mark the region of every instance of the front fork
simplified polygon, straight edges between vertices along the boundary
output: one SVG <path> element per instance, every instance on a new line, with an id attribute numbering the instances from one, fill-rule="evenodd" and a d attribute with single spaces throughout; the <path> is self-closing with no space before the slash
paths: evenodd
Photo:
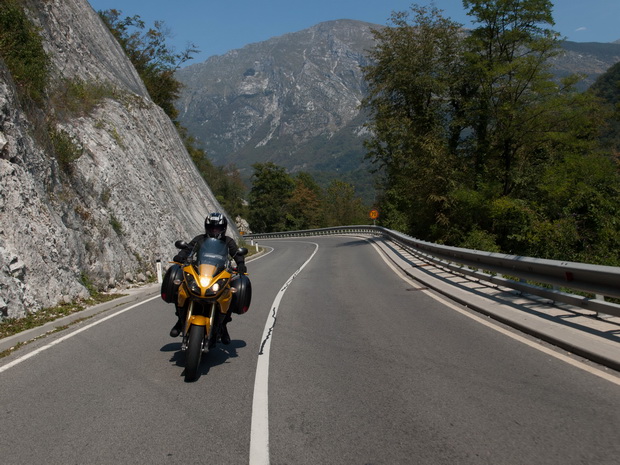
<path id="1" fill-rule="evenodd" d="M 216 338 L 216 334 L 212 334 L 215 329 L 218 328 L 218 304 L 215 302 L 208 304 L 207 316 L 201 315 L 194 315 L 194 301 L 190 301 L 186 314 L 186 318 L 181 349 L 184 351 L 187 349 L 189 341 L 189 332 L 191 325 L 196 325 L 205 326 L 205 337 L 201 344 L 203 352 L 207 352 L 212 346 L 213 348 Z M 208 343 L 212 341 L 212 344 Z"/>

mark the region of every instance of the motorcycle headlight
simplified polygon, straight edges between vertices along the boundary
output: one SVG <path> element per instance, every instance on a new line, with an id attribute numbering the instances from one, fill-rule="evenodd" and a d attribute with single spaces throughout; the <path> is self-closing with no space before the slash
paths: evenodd
<path id="1" fill-rule="evenodd" d="M 222 278 L 214 283 L 206 292 L 207 295 L 214 295 L 221 291 L 224 287 L 226 285 L 227 279 L 228 278 Z"/>
<path id="2" fill-rule="evenodd" d="M 186 281 L 191 292 L 200 295 L 201 291 L 193 276 L 189 273 L 185 273 L 186 279 Z"/>

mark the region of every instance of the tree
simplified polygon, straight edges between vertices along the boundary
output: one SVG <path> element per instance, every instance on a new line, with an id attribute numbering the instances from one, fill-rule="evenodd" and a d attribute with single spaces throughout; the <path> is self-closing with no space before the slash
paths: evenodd
<path id="1" fill-rule="evenodd" d="M 620 267 L 620 163 L 604 154 L 594 152 L 587 154 L 569 154 L 558 164 L 548 168 L 540 177 L 540 210 L 543 214 L 544 222 L 534 225 L 529 233 L 528 246 L 533 256 L 548 258 L 560 258 L 573 261 L 603 264 Z"/>
<path id="2" fill-rule="evenodd" d="M 338 180 L 333 180 L 325 191 L 325 203 L 327 222 L 327 226 L 337 226 L 363 224 L 367 224 L 368 220 L 366 215 L 366 211 L 360 199 L 355 196 L 355 189 L 351 184 Z"/>
<path id="3" fill-rule="evenodd" d="M 470 145 L 476 187 L 495 189 L 497 194 L 508 195 L 516 188 L 529 181 L 533 168 L 542 163 L 548 155 L 544 149 L 548 133 L 556 131 L 559 119 L 551 115 L 562 108 L 552 104 L 564 89 L 553 82 L 549 67 L 549 59 L 558 53 L 559 45 L 558 35 L 545 26 L 553 26 L 552 5 L 549 0 L 464 0 L 463 4 L 477 26 L 467 39 L 468 47 L 467 59 L 470 72 L 477 87 L 467 105 L 467 112 L 472 115 Z M 566 82 L 566 90 L 573 90 L 570 86 L 573 80 Z"/>
<path id="4" fill-rule="evenodd" d="M 578 76 L 557 80 L 549 73 L 549 60 L 558 52 L 559 38 L 552 30 L 551 2 L 547 0 L 463 0 L 477 27 L 466 35 L 457 24 L 443 18 L 439 10 L 414 6 L 412 23 L 406 13 L 394 13 L 391 27 L 376 32 L 377 46 L 371 55 L 374 60 L 365 70 L 370 92 L 363 105 L 371 112 L 369 156 L 386 175 L 380 205 L 383 223 L 404 226 L 404 231 L 423 239 L 457 245 L 473 245 L 524 255 L 538 249 L 538 240 L 550 224 L 567 226 L 566 215 L 580 215 L 576 210 L 563 210 L 560 216 L 539 201 L 546 196 L 554 206 L 561 196 L 549 196 L 540 180 L 543 175 L 552 180 L 561 171 L 573 183 L 578 183 L 577 171 L 566 167 L 599 160 L 598 131 L 605 117 L 600 105 L 589 93 L 578 93 L 575 88 Z M 593 228 L 597 221 L 582 222 L 576 230 L 581 241 L 595 236 Z M 598 211 L 611 212 L 598 195 L 588 197 Z M 615 187 L 605 191 L 617 201 Z M 614 179 L 607 179 L 605 185 L 615 186 Z M 558 246 L 553 253 L 564 253 Z"/>
<path id="5" fill-rule="evenodd" d="M 251 229 L 256 232 L 270 232 L 286 230 L 287 206 L 295 187 L 295 181 L 288 175 L 283 167 L 278 166 L 271 162 L 252 164 L 254 172 L 252 176 L 252 187 L 249 194 L 249 221 Z"/>
<path id="6" fill-rule="evenodd" d="M 410 232 L 424 234 L 441 214 L 446 195 L 455 176 L 456 145 L 461 133 L 461 102 L 459 98 L 468 82 L 462 78 L 463 48 L 461 25 L 442 17 L 439 9 L 416 6 L 412 6 L 413 19 L 408 13 L 393 13 L 391 20 L 392 26 L 373 31 L 378 46 L 369 54 L 373 63 L 364 69 L 370 92 L 362 104 L 372 114 L 369 128 L 373 137 L 367 141 L 368 156 L 385 175 L 384 184 L 389 194 L 390 202 L 406 216 L 404 220 Z M 402 215 L 397 215 L 401 224 L 403 220 Z"/>
<path id="7" fill-rule="evenodd" d="M 138 15 L 121 19 L 122 11 L 114 9 L 100 11 L 99 15 L 122 47 L 136 69 L 144 83 L 153 101 L 161 107 L 172 120 L 176 119 L 178 112 L 173 104 L 179 97 L 182 84 L 174 78 L 174 73 L 198 51 L 192 43 L 183 52 L 179 53 L 165 43 L 171 33 L 166 29 L 163 21 L 155 21 L 154 26 L 145 31 L 145 24 Z"/>
<path id="8" fill-rule="evenodd" d="M 322 190 L 310 174 L 302 172 L 297 175 L 294 179 L 295 187 L 288 200 L 286 208 L 287 212 L 287 223 L 286 228 L 290 230 L 317 229 L 324 226 L 325 222 L 325 218 L 324 206 L 322 200 Z"/>
<path id="9" fill-rule="evenodd" d="M 616 63 L 597 79 L 588 91 L 601 99 L 604 105 L 608 107 L 611 117 L 607 119 L 607 124 L 603 129 L 603 141 L 606 146 L 611 148 L 616 157 L 620 157 L 620 63 Z"/>

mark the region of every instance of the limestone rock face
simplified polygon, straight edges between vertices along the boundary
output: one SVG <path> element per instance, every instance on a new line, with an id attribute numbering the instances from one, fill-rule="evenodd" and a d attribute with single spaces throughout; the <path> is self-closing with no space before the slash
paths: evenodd
<path id="1" fill-rule="evenodd" d="M 87 296 L 91 286 L 100 290 L 124 285 L 154 273 L 157 258 L 165 264 L 175 253 L 174 240 L 189 240 L 202 230 L 204 218 L 210 211 L 222 210 L 209 188 L 196 170 L 171 121 L 159 107 L 153 103 L 135 70 L 98 16 L 85 0 L 28 0 L 24 2 L 29 18 L 38 26 L 53 64 L 52 80 L 70 79 L 111 84 L 119 98 L 105 98 L 91 113 L 46 120 L 45 124 L 21 106 L 15 83 L 4 63 L 0 59 L 0 316 L 18 317 L 41 308 Z M 67 135 L 80 156 L 68 164 L 60 163 L 43 135 L 49 130 L 48 123 L 54 131 Z"/>

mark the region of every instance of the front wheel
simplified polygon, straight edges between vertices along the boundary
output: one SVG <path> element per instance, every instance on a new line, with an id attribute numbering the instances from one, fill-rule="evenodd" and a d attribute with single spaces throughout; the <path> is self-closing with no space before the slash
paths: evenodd
<path id="1" fill-rule="evenodd" d="M 188 343 L 186 352 L 185 375 L 185 381 L 192 381 L 196 379 L 201 358 L 202 352 L 202 347 L 205 335 L 205 326 L 191 325 L 188 337 Z"/>

